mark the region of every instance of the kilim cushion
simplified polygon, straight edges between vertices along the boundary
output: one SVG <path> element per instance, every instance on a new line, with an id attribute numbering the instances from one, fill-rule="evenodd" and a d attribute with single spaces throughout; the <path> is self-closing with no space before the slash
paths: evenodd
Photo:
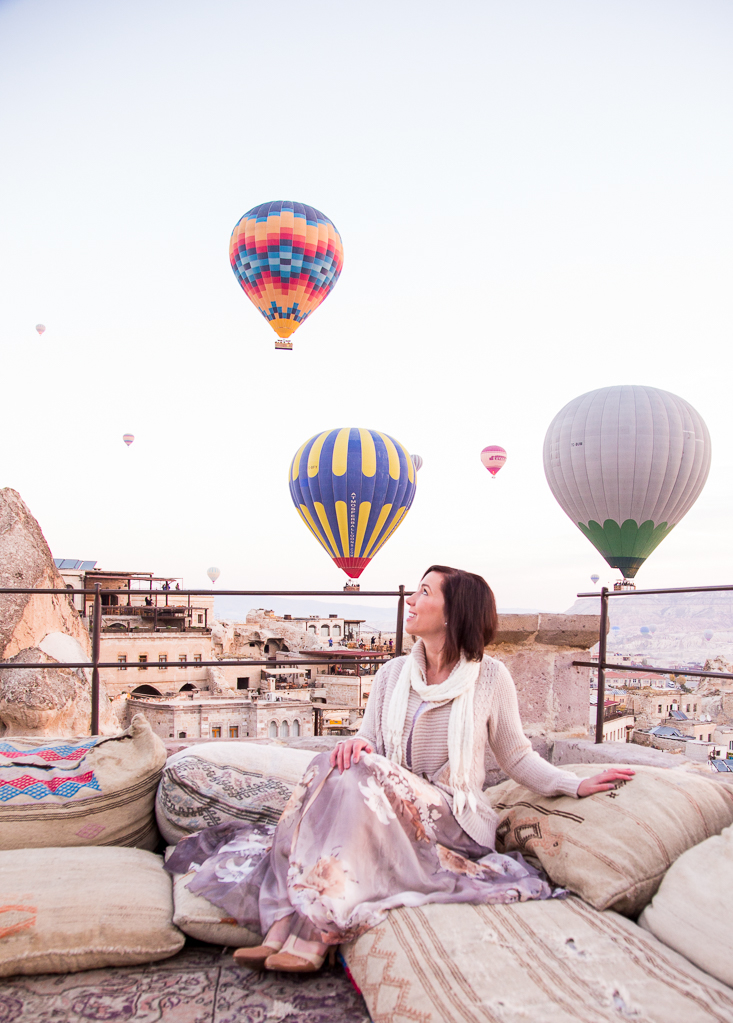
<path id="1" fill-rule="evenodd" d="M 498 851 L 518 850 L 535 856 L 555 883 L 571 890 L 597 909 L 614 909 L 631 917 L 639 913 L 654 895 L 666 871 L 682 853 L 733 824 L 733 786 L 718 783 L 694 772 L 635 765 L 635 778 L 611 790 L 578 800 L 568 797 L 542 797 L 511 780 L 486 791 L 500 817 L 497 833 Z M 586 778 L 613 765 L 568 765 L 564 769 Z"/>
<path id="2" fill-rule="evenodd" d="M 195 871 L 191 870 L 185 874 L 175 874 L 173 885 L 174 909 L 173 923 L 189 936 L 208 943 L 235 947 L 248 947 L 260 944 L 262 939 L 260 934 L 238 925 L 235 919 L 228 917 L 224 911 L 201 896 L 195 894 L 186 887 L 195 875 Z M 172 846 L 166 852 L 172 851 Z"/>
<path id="3" fill-rule="evenodd" d="M 0 852 L 0 977 L 16 974 L 65 973 L 107 966 L 131 965 L 155 961 L 174 955 L 184 945 L 184 936 L 172 923 L 173 907 L 171 879 L 163 867 L 162 858 L 144 850 L 90 847 L 33 849 Z"/>
<path id="4" fill-rule="evenodd" d="M 128 730 L 112 737 L 72 739 L 12 738 L 0 741 L 0 849 L 116 845 L 154 849 L 159 841 L 154 814 L 154 798 L 166 754 L 164 743 L 154 733 L 144 717 L 137 714 Z"/>
<path id="5" fill-rule="evenodd" d="M 733 828 L 727 828 L 721 835 L 712 837 L 682 854 L 669 869 L 652 901 L 639 918 L 639 924 L 650 931 L 660 940 L 723 982 L 733 986 L 733 961 L 727 931 L 727 922 L 733 919 Z"/>
<path id="6" fill-rule="evenodd" d="M 198 745 L 175 754 L 168 759 L 161 780 L 156 801 L 156 814 L 160 830 L 168 843 L 175 844 L 181 839 L 212 825 L 236 820 L 277 823 L 295 785 L 303 775 L 315 752 L 254 743 L 218 742 Z"/>
<path id="7" fill-rule="evenodd" d="M 501 905 L 436 904 L 392 910 L 386 921 L 341 948 L 349 969 L 366 1002 L 373 1023 L 610 1023 L 629 1020 L 638 1023 L 729 1023 L 733 1017 L 733 990 L 701 971 L 625 917 L 612 912 L 598 912 L 576 898 Z"/>

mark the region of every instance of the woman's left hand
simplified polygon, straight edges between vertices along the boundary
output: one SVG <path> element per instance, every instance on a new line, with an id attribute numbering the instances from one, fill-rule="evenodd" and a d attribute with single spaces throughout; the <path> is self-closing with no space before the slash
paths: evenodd
<path id="1" fill-rule="evenodd" d="M 629 782 L 636 772 L 630 768 L 622 767 L 609 769 L 591 777 L 583 779 L 577 791 L 578 798 L 582 798 L 595 793 L 611 790 L 617 787 L 617 782 Z"/>

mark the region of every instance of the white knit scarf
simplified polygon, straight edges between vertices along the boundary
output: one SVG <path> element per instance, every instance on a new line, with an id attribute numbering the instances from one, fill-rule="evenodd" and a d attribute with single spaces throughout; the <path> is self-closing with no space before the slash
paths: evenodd
<path id="1" fill-rule="evenodd" d="M 467 802 L 472 810 L 476 811 L 476 798 L 470 786 L 470 776 L 473 757 L 473 702 L 475 686 L 481 667 L 481 661 L 468 661 L 463 657 L 447 679 L 436 685 L 428 685 L 415 654 L 423 641 L 419 640 L 406 660 L 392 693 L 386 710 L 385 751 L 387 758 L 401 766 L 403 762 L 402 741 L 410 689 L 414 689 L 422 701 L 437 705 L 452 701 L 449 721 L 448 738 L 450 773 L 450 784 L 453 791 L 453 812 L 456 817 L 463 812 Z"/>

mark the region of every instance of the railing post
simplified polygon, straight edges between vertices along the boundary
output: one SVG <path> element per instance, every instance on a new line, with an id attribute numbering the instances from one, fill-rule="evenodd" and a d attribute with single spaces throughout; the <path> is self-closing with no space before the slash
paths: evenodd
<path id="1" fill-rule="evenodd" d="M 395 656 L 401 656 L 403 652 L 403 634 L 404 618 L 405 596 L 405 586 L 400 584 L 399 589 L 400 596 L 398 602 L 396 629 Z"/>
<path id="2" fill-rule="evenodd" d="M 99 734 L 99 670 L 101 635 L 101 583 L 94 583 L 95 591 L 93 610 L 92 660 L 91 707 L 91 733 L 94 737 Z"/>
<path id="3" fill-rule="evenodd" d="M 596 728 L 595 741 L 597 745 L 603 742 L 604 709 L 605 705 L 605 669 L 607 650 L 608 604 L 608 587 L 601 587 L 601 603 L 599 649 Z"/>

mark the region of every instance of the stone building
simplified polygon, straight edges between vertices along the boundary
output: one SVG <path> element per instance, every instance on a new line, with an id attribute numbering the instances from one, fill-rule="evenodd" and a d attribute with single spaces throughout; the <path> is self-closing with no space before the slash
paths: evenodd
<path id="1" fill-rule="evenodd" d="M 313 709 L 311 703 L 301 700 L 251 700 L 236 696 L 230 699 L 226 697 L 212 697 L 194 692 L 167 699 L 133 696 L 127 702 L 128 720 L 137 713 L 142 713 L 150 723 L 153 731 L 163 739 L 184 738 L 229 739 L 313 736 Z"/>

